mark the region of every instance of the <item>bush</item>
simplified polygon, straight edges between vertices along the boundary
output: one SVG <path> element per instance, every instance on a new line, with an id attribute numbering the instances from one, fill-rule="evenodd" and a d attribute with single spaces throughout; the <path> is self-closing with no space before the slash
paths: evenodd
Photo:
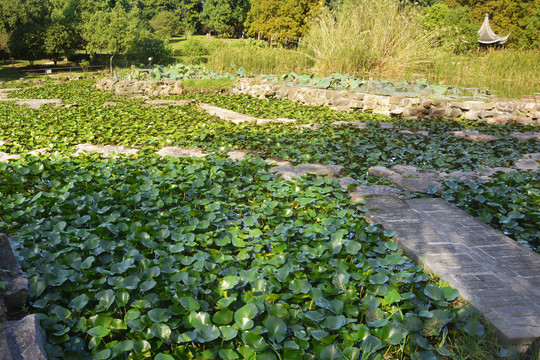
<path id="1" fill-rule="evenodd" d="M 423 30 L 419 18 L 419 12 L 417 8 L 400 2 L 396 0 L 378 0 L 357 2 L 353 0 L 344 0 L 341 6 L 332 11 L 325 11 L 316 19 L 301 44 L 305 51 L 314 58 L 316 70 L 321 73 L 348 73 L 358 75 L 363 75 L 369 73 L 386 76 L 391 75 L 402 75 L 409 71 L 413 71 L 428 59 L 432 51 L 430 38 Z"/>

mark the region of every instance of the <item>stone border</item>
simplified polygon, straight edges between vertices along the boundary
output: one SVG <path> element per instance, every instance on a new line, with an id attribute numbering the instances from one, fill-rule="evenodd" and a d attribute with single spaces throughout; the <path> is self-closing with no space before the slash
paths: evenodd
<path id="1" fill-rule="evenodd" d="M 236 80 L 232 93 L 237 94 L 245 94 L 259 98 L 268 98 L 287 99 L 307 106 L 328 106 L 338 110 L 347 111 L 369 111 L 387 116 L 417 119 L 428 118 L 456 119 L 461 118 L 474 121 L 481 121 L 494 124 L 503 124 L 516 123 L 524 125 L 540 125 L 540 96 L 532 96 L 526 97 L 522 100 L 502 99 L 493 102 L 471 101 L 455 101 L 440 99 L 433 99 L 424 95 L 417 97 L 393 96 L 369 94 L 353 91 L 320 89 L 296 85 L 292 83 L 286 83 L 272 82 L 258 78 L 243 78 Z"/>

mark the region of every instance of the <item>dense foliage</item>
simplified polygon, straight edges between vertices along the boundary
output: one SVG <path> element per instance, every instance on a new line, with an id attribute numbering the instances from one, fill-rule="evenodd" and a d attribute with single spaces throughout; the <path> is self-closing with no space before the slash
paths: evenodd
<path id="1" fill-rule="evenodd" d="M 0 116 L 5 119 L 0 126 L 0 140 L 9 140 L 0 150 L 9 153 L 18 153 L 38 148 L 48 147 L 61 152 L 71 152 L 78 143 L 111 144 L 142 148 L 147 147 L 155 149 L 170 145 L 204 148 L 208 151 L 221 151 L 229 149 L 251 149 L 266 157 L 277 157 L 297 163 L 308 162 L 344 165 L 351 176 L 363 182 L 379 181 L 367 176 L 367 169 L 372 166 L 413 165 L 425 170 L 449 171 L 478 169 L 484 166 L 508 166 L 527 153 L 540 152 L 537 141 L 519 142 L 507 136 L 512 132 L 535 130 L 524 126 L 502 126 L 454 121 L 440 121 L 389 119 L 377 115 L 338 112 L 324 107 L 304 107 L 288 101 L 256 99 L 246 96 L 186 95 L 197 100 L 262 118 L 294 118 L 299 123 L 317 123 L 322 126 L 318 129 L 297 128 L 289 124 L 255 125 L 235 125 L 221 121 L 197 109 L 196 104 L 184 107 L 150 108 L 144 106 L 143 100 L 116 98 L 107 93 L 92 90 L 89 83 L 76 82 L 65 85 L 49 85 L 44 87 L 17 91 L 12 96 L 23 98 L 52 98 L 60 95 L 65 103 L 79 103 L 78 107 L 30 111 L 22 107 L 0 102 Z M 535 247 L 538 201 L 530 187 L 535 188 L 533 172 L 530 186 L 525 188 L 526 176 L 508 190 L 509 201 L 499 196 L 498 205 L 487 210 L 501 215 L 483 218 L 495 227 L 508 231 L 511 236 Z M 446 132 L 470 128 L 502 137 L 497 142 L 479 143 L 456 138 Z M 531 198 L 522 212 L 530 214 L 518 221 L 519 227 L 515 227 L 513 222 L 499 222 L 499 217 L 512 211 L 511 204 L 514 196 Z M 430 137 L 416 137 L 379 129 L 380 121 L 391 121 L 403 129 L 430 131 Z M 479 185 L 469 186 L 463 185 L 454 190 L 450 186 L 448 191 L 463 191 L 459 197 L 454 194 L 452 202 L 459 204 L 464 198 L 473 199 L 483 188 Z M 338 127 L 329 125 L 335 121 L 365 121 L 369 126 L 363 130 L 350 127 Z M 120 106 L 106 108 L 99 105 L 107 101 L 116 101 Z M 476 216 L 478 205 L 464 208 Z M 100 119 L 94 123 L 87 119 Z"/>
<path id="2" fill-rule="evenodd" d="M 346 193 L 329 179 L 306 180 L 295 185 L 274 179 L 259 161 L 234 162 L 217 158 L 197 161 L 143 157 L 136 159 L 101 160 L 95 156 L 89 158 L 40 160 L 31 158 L 1 166 L 3 175 L 0 190 L 2 200 L 1 229 L 11 235 L 15 249 L 29 277 L 33 309 L 40 314 L 57 358 L 73 358 L 90 351 L 97 360 L 130 354 L 135 359 L 152 355 L 162 359 L 183 358 L 249 358 L 256 353 L 263 357 L 335 359 L 338 353 L 355 360 L 360 355 L 365 359 L 385 346 L 400 345 L 393 350 L 400 356 L 417 352 L 450 355 L 442 335 L 458 326 L 473 327 L 461 310 L 450 310 L 448 302 L 457 298 L 457 290 L 425 282 L 430 278 L 398 251 L 395 243 L 384 241 L 388 235 L 375 226 L 368 226 L 359 213 L 362 208 L 348 203 Z"/>
<path id="3" fill-rule="evenodd" d="M 236 162 L 219 155 L 230 149 L 252 149 L 264 156 L 275 156 L 293 161 L 344 164 L 349 174 L 364 183 L 378 180 L 366 176 L 368 166 L 403 164 L 444 171 L 506 165 L 525 153 L 540 151 L 533 141 L 521 143 L 507 138 L 509 132 L 531 130 L 526 127 L 431 121 L 409 121 L 365 114 L 337 112 L 323 107 L 303 107 L 288 101 L 263 100 L 240 96 L 188 95 L 192 98 L 256 116 L 297 118 L 298 123 L 319 123 L 320 129 L 295 128 L 289 124 L 233 125 L 198 110 L 195 104 L 183 107 L 149 108 L 139 99 L 120 98 L 92 89 L 88 81 L 19 90 L 11 95 L 22 98 L 50 98 L 56 96 L 79 107 L 32 109 L 0 101 L 0 140 L 6 141 L 0 151 L 16 153 L 47 146 L 58 152 L 37 158 L 29 155 L 0 165 L 0 230 L 11 237 L 17 256 L 30 280 L 31 311 L 37 313 L 48 333 L 50 358 L 69 359 L 155 358 L 244 359 L 256 358 L 275 359 L 360 359 L 452 357 L 452 344 L 457 336 L 478 336 L 484 332 L 467 308 L 454 308 L 457 291 L 434 281 L 399 250 L 390 239 L 393 233 L 365 222 L 362 203 L 349 203 L 347 194 L 334 179 L 308 177 L 293 183 L 274 178 L 267 165 L 256 157 Z M 448 182 L 445 198 L 530 246 L 537 246 L 538 238 L 538 173 L 497 174 L 492 182 L 483 184 Z M 142 149 L 138 156 L 104 159 L 97 154 L 74 157 L 68 155 L 78 143 L 125 145 Z M 204 159 L 160 158 L 153 151 L 167 145 L 201 147 L 214 155 Z M 445 132 L 469 127 L 501 136 L 505 139 L 487 144 L 456 139 Z M 430 130 L 430 138 L 417 138 L 379 129 L 380 121 L 392 121 L 401 128 Z M 367 122 L 367 129 L 331 126 L 337 120 Z M 106 101 L 116 101 L 116 107 L 100 106 Z"/>

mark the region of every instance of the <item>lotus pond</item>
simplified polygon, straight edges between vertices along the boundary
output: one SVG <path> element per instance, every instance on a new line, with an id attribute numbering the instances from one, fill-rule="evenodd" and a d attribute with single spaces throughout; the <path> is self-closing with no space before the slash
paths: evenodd
<path id="1" fill-rule="evenodd" d="M 307 177 L 293 184 L 276 178 L 268 171 L 269 165 L 255 157 L 236 162 L 223 156 L 224 150 L 252 149 L 264 157 L 277 157 L 297 163 L 314 162 L 345 165 L 348 174 L 364 183 L 382 181 L 366 176 L 369 166 L 403 164 L 438 170 L 463 170 L 508 165 L 525 154 L 540 151 L 536 142 L 519 142 L 508 137 L 492 143 L 476 143 L 454 138 L 445 131 L 472 128 L 500 136 L 533 129 L 521 126 L 497 126 L 448 121 L 410 121 L 299 106 L 286 101 L 259 100 L 241 96 L 188 95 L 193 99 L 262 117 L 291 117 L 302 123 L 320 123 L 316 131 L 284 124 L 255 125 L 226 123 L 198 110 L 196 106 L 153 108 L 145 106 L 144 100 L 120 98 L 91 89 L 91 82 L 81 81 L 13 92 L 12 96 L 22 98 L 62 98 L 65 103 L 78 103 L 78 107 L 32 109 L 0 101 L 0 140 L 6 141 L 0 151 L 18 153 L 47 146 L 57 152 L 39 157 L 27 155 L 0 165 L 0 231 L 8 234 L 30 284 L 31 312 L 39 314 L 49 340 L 49 356 L 61 359 L 187 359 L 317 359 L 452 358 L 454 341 L 461 336 L 482 336 L 483 328 L 470 309 L 454 305 L 459 293 L 441 282 L 434 281 L 390 240 L 393 234 L 365 221 L 363 203 L 349 203 L 347 194 L 334 179 Z M 505 231 L 528 247 L 538 247 L 539 199 L 538 173 L 497 174 L 491 182 L 479 183 L 448 182 L 445 197 L 486 222 Z M 94 154 L 76 157 L 69 155 L 76 144 L 82 143 L 111 144 L 141 148 L 139 155 L 106 159 Z M 203 148 L 213 155 L 203 159 L 162 158 L 154 154 L 158 148 L 171 145 Z M 431 136 L 421 139 L 378 129 L 380 121 L 390 121 L 403 128 L 430 130 Z M 338 120 L 368 122 L 366 130 L 329 125 Z M 117 106 L 101 106 L 106 101 L 115 101 Z"/>

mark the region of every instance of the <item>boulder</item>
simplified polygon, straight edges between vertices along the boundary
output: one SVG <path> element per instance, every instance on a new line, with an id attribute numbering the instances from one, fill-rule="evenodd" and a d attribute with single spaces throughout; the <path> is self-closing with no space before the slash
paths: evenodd
<path id="1" fill-rule="evenodd" d="M 15 314 L 21 311 L 23 306 L 26 305 L 28 297 L 28 280 L 22 276 L 22 271 L 17 263 L 8 237 L 4 234 L 0 234 L 0 280 L 6 283 L 6 289 L 2 292 L 3 304 L 8 314 Z"/>
<path id="2" fill-rule="evenodd" d="M 302 164 L 295 166 L 278 166 L 270 168 L 269 171 L 275 173 L 276 177 L 281 177 L 287 180 L 292 180 L 292 179 L 301 177 L 307 174 L 313 174 L 319 176 L 325 176 L 336 177 L 344 175 L 345 173 L 344 167 L 340 165 L 333 165 L 311 164 Z"/>
<path id="3" fill-rule="evenodd" d="M 10 321 L 0 325 L 0 349 L 2 350 L 0 357 L 3 360 L 47 360 L 45 348 L 46 338 L 45 332 L 40 325 L 37 315 L 33 314 L 25 316 L 23 319 L 16 321 Z"/>

